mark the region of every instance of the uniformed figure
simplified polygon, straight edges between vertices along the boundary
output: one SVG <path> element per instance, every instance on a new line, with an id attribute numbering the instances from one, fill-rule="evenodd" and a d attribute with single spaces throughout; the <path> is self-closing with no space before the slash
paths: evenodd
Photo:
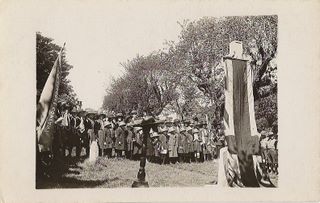
<path id="1" fill-rule="evenodd" d="M 87 150 L 88 147 L 89 149 L 88 143 L 89 143 L 85 126 L 85 120 L 86 120 L 85 116 L 84 111 L 81 111 L 80 114 L 80 123 L 78 127 L 78 132 L 80 139 L 79 147 L 77 147 L 77 151 L 76 153 L 78 158 L 81 154 L 81 152 L 83 147 Z"/>
<path id="2" fill-rule="evenodd" d="M 199 133 L 199 137 L 201 140 L 201 161 L 205 161 L 208 160 L 208 156 L 209 152 L 208 153 L 207 145 L 209 140 L 208 135 L 209 137 L 209 134 L 206 128 L 205 127 L 205 123 L 204 121 L 201 125 L 201 127 Z"/>
<path id="3" fill-rule="evenodd" d="M 190 119 L 186 118 L 188 119 L 185 119 L 183 123 L 185 128 L 189 127 L 190 123 Z"/>
<path id="4" fill-rule="evenodd" d="M 160 130 L 159 128 L 158 133 L 155 132 L 151 137 L 153 141 L 154 149 L 154 159 L 155 163 L 159 163 L 160 165 L 161 161 L 161 153 L 160 155 L 161 148 L 161 144 L 159 138 L 160 134 Z"/>
<path id="5" fill-rule="evenodd" d="M 131 112 L 131 116 L 132 116 L 131 120 L 133 123 L 136 119 L 137 121 L 138 114 L 136 110 L 132 110 Z"/>
<path id="6" fill-rule="evenodd" d="M 134 160 L 139 160 L 142 153 L 143 136 L 143 134 L 142 127 L 135 127 L 134 130 L 133 147 L 133 156 Z"/>
<path id="7" fill-rule="evenodd" d="M 86 136 L 84 140 L 84 145 L 87 146 L 86 149 L 86 156 L 89 157 L 90 147 L 91 144 L 90 139 L 89 130 L 91 129 L 93 132 L 93 128 L 94 122 L 92 118 L 92 114 L 91 113 L 87 113 L 86 116 L 84 124 L 85 126 L 86 132 Z"/>
<path id="8" fill-rule="evenodd" d="M 154 132 L 151 127 L 150 129 L 149 136 L 147 136 L 147 141 L 146 156 L 148 161 L 153 162 L 154 160 L 153 161 L 154 154 L 154 150 L 153 139 L 152 139 Z"/>
<path id="9" fill-rule="evenodd" d="M 196 162 L 200 162 L 200 158 L 201 146 L 201 138 L 199 136 L 199 131 L 196 127 L 193 131 L 193 139 L 194 137 L 193 141 L 194 151 L 195 155 L 194 153 L 195 160 Z"/>
<path id="10" fill-rule="evenodd" d="M 105 156 L 106 152 L 106 138 L 104 128 L 104 123 L 103 119 L 105 118 L 105 114 L 100 114 L 98 119 L 95 124 L 95 126 L 97 129 L 98 140 L 99 148 L 99 156 Z"/>
<path id="11" fill-rule="evenodd" d="M 267 147 L 267 143 L 268 139 L 266 135 L 267 135 L 267 132 L 266 131 L 262 131 L 261 133 L 260 142 L 260 152 L 262 159 L 262 163 L 266 165 L 268 163 L 267 159 L 268 161 Z"/>
<path id="12" fill-rule="evenodd" d="M 274 135 L 271 131 L 268 135 L 267 147 L 269 160 L 270 161 L 268 169 L 269 172 L 271 172 L 271 171 L 277 174 L 278 174 L 277 165 L 278 167 L 278 162 L 277 145 L 277 140 L 276 140 Z"/>
<path id="13" fill-rule="evenodd" d="M 115 144 L 116 156 L 119 157 L 123 158 L 125 154 L 125 136 L 125 124 L 122 120 L 119 124 L 119 126 L 115 131 L 115 138 L 116 136 Z"/>
<path id="14" fill-rule="evenodd" d="M 106 150 L 106 154 L 108 158 L 111 158 L 112 156 L 112 151 L 114 147 L 114 143 L 113 139 L 114 137 L 114 133 L 112 129 L 112 123 L 111 123 L 107 121 L 104 125 L 105 125 L 104 131 L 105 133 Z"/>
<path id="15" fill-rule="evenodd" d="M 147 160 L 151 162 L 155 162 L 155 146 L 156 142 L 155 141 L 155 137 L 159 137 L 158 136 L 157 132 L 154 132 L 152 128 L 150 128 L 149 136 L 147 136 L 147 143 L 146 154 Z"/>
<path id="16" fill-rule="evenodd" d="M 169 128 L 168 133 L 169 137 L 168 144 L 169 160 L 172 163 L 176 163 L 178 156 L 177 150 L 178 148 L 178 141 L 177 137 L 176 130 L 174 127 L 170 127 L 172 128 Z"/>
<path id="17" fill-rule="evenodd" d="M 178 133 L 178 154 L 179 162 L 181 163 L 186 161 L 186 153 L 187 155 L 186 148 L 187 148 L 186 145 L 187 145 L 186 138 L 186 130 L 183 126 L 181 129 L 180 127 L 180 133 Z"/>
<path id="18" fill-rule="evenodd" d="M 213 138 L 209 136 L 209 138 L 207 144 L 206 143 L 208 153 L 207 157 L 208 155 L 208 160 L 213 160 L 214 156 L 215 147 L 214 143 Z"/>
<path id="19" fill-rule="evenodd" d="M 186 162 L 191 163 L 192 160 L 194 160 L 194 155 L 193 138 L 192 129 L 191 127 L 187 127 L 186 130 Z"/>
<path id="20" fill-rule="evenodd" d="M 118 113 L 117 112 L 116 117 L 117 120 L 115 120 L 119 123 L 124 120 L 124 117 L 122 113 Z"/>
<path id="21" fill-rule="evenodd" d="M 161 128 L 159 132 L 159 144 L 160 152 L 161 164 L 163 164 L 167 163 L 168 146 L 166 132 L 167 134 L 168 129 L 165 127 L 166 128 Z"/>
<path id="22" fill-rule="evenodd" d="M 62 118 L 61 122 L 62 134 L 62 138 L 63 146 L 64 156 L 65 154 L 65 150 L 69 151 L 68 152 L 68 156 L 72 157 L 71 156 L 71 150 L 73 149 L 70 149 L 70 141 L 71 129 L 70 124 L 71 116 L 69 112 L 69 108 L 67 105 L 65 108 L 64 114 L 63 112 L 61 119 Z"/>
<path id="23" fill-rule="evenodd" d="M 177 135 L 180 131 L 180 120 L 176 118 L 175 120 L 174 118 L 173 124 L 174 129 L 175 128 Z"/>
<path id="24" fill-rule="evenodd" d="M 132 159 L 133 147 L 133 128 L 132 124 L 129 123 L 127 126 L 127 130 L 126 133 L 127 131 L 126 135 L 127 133 L 126 142 L 126 158 L 131 159 Z"/>
<path id="25" fill-rule="evenodd" d="M 225 138 L 223 134 L 222 130 L 219 129 L 217 135 L 216 149 L 217 149 L 216 153 L 217 155 L 215 156 L 219 157 L 220 155 L 220 149 L 224 147 L 225 145 Z"/>

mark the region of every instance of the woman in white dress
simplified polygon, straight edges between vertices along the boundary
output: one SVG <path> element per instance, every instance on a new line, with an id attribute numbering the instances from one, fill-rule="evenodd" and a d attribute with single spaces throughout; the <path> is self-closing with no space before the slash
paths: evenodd
<path id="1" fill-rule="evenodd" d="M 96 162 L 97 158 L 99 154 L 99 150 L 97 142 L 97 136 L 94 131 L 93 126 L 94 122 L 90 117 L 89 119 L 92 125 L 91 129 L 88 129 L 88 135 L 90 139 L 90 144 L 89 161 L 92 162 Z"/>

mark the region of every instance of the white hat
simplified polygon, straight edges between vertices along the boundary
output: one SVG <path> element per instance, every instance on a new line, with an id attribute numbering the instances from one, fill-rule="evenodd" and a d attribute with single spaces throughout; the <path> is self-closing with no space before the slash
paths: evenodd
<path id="1" fill-rule="evenodd" d="M 186 129 L 187 132 L 192 131 L 192 129 L 189 125 Z"/>
<path id="2" fill-rule="evenodd" d="M 112 123 L 107 121 L 105 122 L 104 123 L 104 127 L 109 126 L 113 125 L 112 124 Z"/>
<path id="3" fill-rule="evenodd" d="M 169 133 L 177 131 L 176 130 L 176 129 L 172 127 L 170 127 L 168 131 Z"/>

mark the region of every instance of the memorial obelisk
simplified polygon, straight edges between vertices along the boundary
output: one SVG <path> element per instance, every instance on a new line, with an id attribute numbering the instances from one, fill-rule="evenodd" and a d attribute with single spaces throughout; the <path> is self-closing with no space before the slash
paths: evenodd
<path id="1" fill-rule="evenodd" d="M 220 162 L 223 166 L 220 165 L 219 177 L 218 184 L 231 186 L 235 184 L 239 186 L 250 187 L 260 187 L 256 176 L 253 156 L 259 153 L 259 139 L 256 125 L 254 109 L 254 103 L 252 81 L 253 81 L 251 68 L 247 61 L 243 56 L 243 49 L 242 42 L 238 41 L 232 41 L 229 46 L 229 54 L 223 58 L 225 65 L 225 100 L 224 123 L 227 148 L 221 151 Z M 222 175 L 225 175 L 227 179 L 223 180 Z"/>

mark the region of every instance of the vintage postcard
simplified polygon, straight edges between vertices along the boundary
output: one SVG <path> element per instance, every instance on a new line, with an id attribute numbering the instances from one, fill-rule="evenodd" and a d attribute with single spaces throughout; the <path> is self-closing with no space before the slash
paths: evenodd
<path id="1" fill-rule="evenodd" d="M 319 162 L 320 158 L 319 141 L 319 101 L 320 29 L 320 1 L 136 1 L 71 1 L 37 1 L 2 1 L 0 5 L 1 77 L 0 93 L 1 97 L 0 176 L 0 201 L 5 202 L 83 202 L 244 201 L 320 201 Z"/>

